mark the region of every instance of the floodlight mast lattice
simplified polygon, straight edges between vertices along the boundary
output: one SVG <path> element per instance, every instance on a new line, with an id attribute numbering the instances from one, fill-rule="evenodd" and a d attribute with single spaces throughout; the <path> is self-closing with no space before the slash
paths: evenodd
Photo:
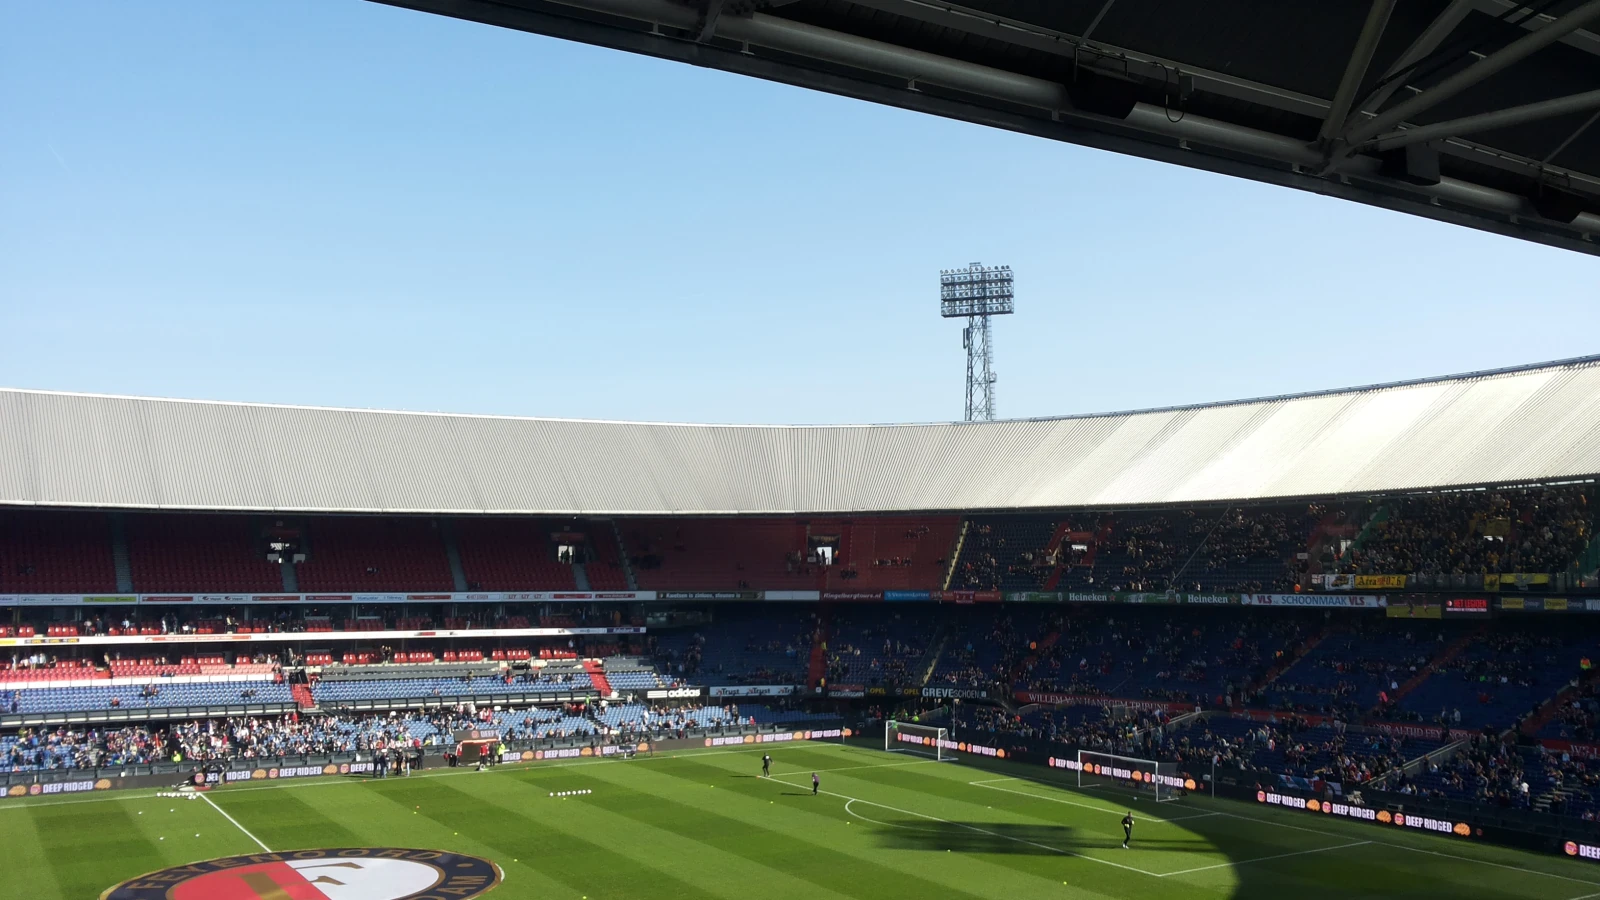
<path id="1" fill-rule="evenodd" d="M 993 349 L 990 316 L 1014 313 L 1013 275 L 1009 266 L 987 266 L 975 261 L 965 268 L 942 270 L 940 274 L 941 290 L 941 316 L 947 318 L 965 317 L 968 321 L 963 331 L 963 345 L 966 353 L 965 421 L 992 421 L 995 417 L 995 384 L 997 379 L 993 370 Z"/>

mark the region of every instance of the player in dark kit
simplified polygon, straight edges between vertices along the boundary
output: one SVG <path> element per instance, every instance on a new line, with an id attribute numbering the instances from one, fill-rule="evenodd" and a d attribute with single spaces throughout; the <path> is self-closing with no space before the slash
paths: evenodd
<path id="1" fill-rule="evenodd" d="M 1134 823 L 1134 819 L 1130 810 L 1122 820 L 1122 824 L 1125 834 L 1125 838 L 1122 844 L 1122 849 L 1128 849 Z"/>
<path id="2" fill-rule="evenodd" d="M 769 754 L 764 754 L 762 760 L 762 773 L 763 777 L 770 777 L 770 770 L 771 758 Z"/>
<path id="3" fill-rule="evenodd" d="M 812 792 L 814 796 L 818 794 L 820 784 L 820 780 L 816 772 L 812 772 L 812 782 L 813 790 Z"/>

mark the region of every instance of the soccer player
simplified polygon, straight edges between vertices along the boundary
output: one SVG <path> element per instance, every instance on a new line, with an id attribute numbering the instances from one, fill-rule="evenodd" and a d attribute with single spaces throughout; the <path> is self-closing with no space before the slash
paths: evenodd
<path id="1" fill-rule="evenodd" d="M 764 754 L 762 760 L 762 773 L 763 777 L 770 777 L 770 769 L 771 759 L 770 754 Z"/>
<path id="2" fill-rule="evenodd" d="M 817 773 L 813 772 L 811 777 L 813 788 L 813 796 L 817 795 L 819 791 L 820 781 Z"/>
<path id="3" fill-rule="evenodd" d="M 1123 849 L 1128 849 L 1135 820 L 1130 809 L 1122 820 L 1122 826 L 1124 830 L 1125 836 L 1122 846 Z"/>

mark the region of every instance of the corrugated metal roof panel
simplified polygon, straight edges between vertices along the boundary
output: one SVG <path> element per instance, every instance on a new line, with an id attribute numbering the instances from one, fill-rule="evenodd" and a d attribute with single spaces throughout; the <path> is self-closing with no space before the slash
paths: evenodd
<path id="1" fill-rule="evenodd" d="M 1217 405 L 1057 419 L 923 425 L 789 427 L 675 425 L 458 416 L 107 397 L 0 390 L 0 504 L 281 511 L 567 514 L 809 513 L 1109 506 L 1310 496 L 1559 479 L 1600 474 L 1600 358 L 1446 379 Z"/>

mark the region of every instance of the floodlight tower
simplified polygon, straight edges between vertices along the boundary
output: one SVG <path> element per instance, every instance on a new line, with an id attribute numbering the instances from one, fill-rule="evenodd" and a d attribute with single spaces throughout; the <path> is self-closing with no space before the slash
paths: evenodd
<path id="1" fill-rule="evenodd" d="M 963 331 L 963 345 L 967 352 L 965 410 L 965 421 L 992 421 L 995 417 L 993 357 L 990 316 L 1014 313 L 1013 275 L 1009 266 L 986 266 L 974 261 L 968 267 L 941 271 L 941 316 L 947 318 L 965 317 L 968 321 Z"/>

